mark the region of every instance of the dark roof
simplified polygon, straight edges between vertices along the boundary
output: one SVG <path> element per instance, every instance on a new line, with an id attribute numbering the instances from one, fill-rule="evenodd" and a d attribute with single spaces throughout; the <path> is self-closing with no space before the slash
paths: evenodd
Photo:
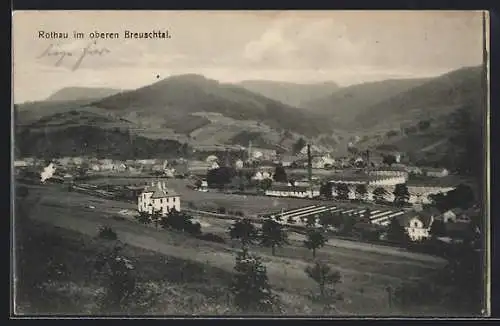
<path id="1" fill-rule="evenodd" d="M 423 224 L 424 228 L 429 228 L 432 220 L 432 217 L 428 214 L 422 214 L 422 212 L 415 212 L 411 211 L 396 217 L 401 225 L 405 226 L 405 227 L 409 226 L 410 221 L 415 217 L 424 223 Z"/>
<path id="2" fill-rule="evenodd" d="M 330 176 L 329 178 L 330 178 L 329 182 L 333 183 L 350 182 L 368 182 L 373 181 L 379 179 L 379 177 L 362 173 L 358 174 L 347 174 Z"/>
<path id="3" fill-rule="evenodd" d="M 165 191 L 163 190 L 157 189 L 151 197 L 153 199 L 164 198 L 168 197 L 179 196 L 173 191 L 169 190 Z"/>
<path id="4" fill-rule="evenodd" d="M 280 184 L 278 185 L 272 185 L 270 189 L 270 190 L 275 191 L 279 191 L 298 192 L 305 192 L 309 190 L 309 187 L 305 186 L 291 186 Z M 317 187 L 313 186 L 313 190 L 317 190 L 319 188 Z"/>

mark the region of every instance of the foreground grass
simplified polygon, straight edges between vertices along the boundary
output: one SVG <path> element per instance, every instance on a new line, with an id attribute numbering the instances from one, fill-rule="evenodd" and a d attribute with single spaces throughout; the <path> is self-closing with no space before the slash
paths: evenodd
<path id="1" fill-rule="evenodd" d="M 94 265 L 97 255 L 118 244 L 123 247 L 122 254 L 131 259 L 136 267 L 135 273 L 140 284 L 145 285 L 157 295 L 154 304 L 145 312 L 149 315 L 224 315 L 238 313 L 232 304 L 228 289 L 233 273 L 209 265 L 168 256 L 124 244 L 119 242 L 100 239 L 35 221 L 30 221 L 30 226 L 24 227 L 23 237 L 18 239 L 17 254 L 16 314 L 24 315 L 39 314 L 56 314 L 60 315 L 83 314 L 102 314 L 97 303 L 104 289 L 96 277 Z M 284 313 L 289 314 L 320 313 L 322 309 L 321 305 L 305 303 L 304 298 L 284 292 L 278 292 L 282 300 Z"/>
<path id="2" fill-rule="evenodd" d="M 38 273 L 38 277 L 23 277 L 27 279 L 39 279 L 44 286 L 45 299 L 37 299 L 36 295 L 25 289 L 26 295 L 20 301 L 31 304 L 22 309 L 26 312 L 51 313 L 99 313 L 95 301 L 102 289 L 94 276 L 93 261 L 110 243 L 95 238 L 99 225 L 108 224 L 117 232 L 119 240 L 126 242 L 123 253 L 134 261 L 139 280 L 160 293 L 158 302 L 150 309 L 149 314 L 237 314 L 228 295 L 228 285 L 231 279 L 238 244 L 219 244 L 192 238 L 180 233 L 146 227 L 131 221 L 119 221 L 109 218 L 107 211 L 122 209 L 121 204 L 117 202 L 97 200 L 80 194 L 68 193 L 64 196 L 53 188 L 44 188 L 39 192 L 43 195 L 36 209 L 30 214 L 32 218 L 28 226 L 31 240 L 21 255 L 27 264 L 26 270 Z M 399 257 L 336 247 L 324 247 L 318 253 L 318 259 L 325 260 L 342 273 L 342 282 L 338 290 L 343 293 L 345 299 L 337 304 L 338 314 L 347 315 L 446 315 L 446 309 L 436 302 L 429 302 L 428 306 L 405 307 L 403 311 L 389 303 L 386 286 L 396 287 L 404 281 L 422 277 L 439 267 L 432 263 L 420 262 Z M 317 292 L 317 285 L 304 274 L 304 267 L 313 262 L 311 253 L 302 247 L 300 239 L 292 240 L 291 244 L 277 250 L 277 256 L 272 256 L 269 248 L 252 246 L 251 251 L 258 253 L 267 267 L 272 287 L 281 297 L 285 314 L 311 315 L 325 313 L 321 305 L 311 299 L 311 294 Z M 44 267 L 48 264 L 52 266 L 64 265 L 69 272 L 55 278 L 55 282 L 49 282 Z M 227 224 L 217 220 L 206 220 L 211 225 L 208 232 L 224 234 L 227 230 Z M 96 209 L 88 209 L 89 204 L 95 205 Z M 57 225 L 65 229 L 55 228 L 49 225 Z M 69 298 L 78 300 L 74 305 Z M 31 197 L 37 192 L 32 188 Z M 60 293 L 64 299 L 57 299 Z"/>
<path id="3" fill-rule="evenodd" d="M 108 241 L 94 238 L 71 231 L 36 222 L 30 221 L 31 225 L 23 231 L 23 239 L 18 244 L 18 272 L 17 313 L 24 314 L 95 314 L 100 312 L 96 304 L 99 295 L 103 289 L 95 277 L 94 263 L 98 254 L 116 245 L 115 241 Z M 224 314 L 230 311 L 226 288 L 232 274 L 210 266 L 166 256 L 123 244 L 123 254 L 134 262 L 139 283 L 145 284 L 159 293 L 157 303 L 147 312 L 153 314 Z"/>

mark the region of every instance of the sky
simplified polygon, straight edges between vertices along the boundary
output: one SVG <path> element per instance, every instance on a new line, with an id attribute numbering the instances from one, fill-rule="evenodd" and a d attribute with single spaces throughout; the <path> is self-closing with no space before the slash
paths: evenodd
<path id="1" fill-rule="evenodd" d="M 236 82 L 244 80 L 272 80 L 305 83 L 333 81 L 342 86 L 387 79 L 436 76 L 462 67 L 480 65 L 482 58 L 482 14 L 478 11 L 262 11 L 255 12 L 207 11 L 52 11 L 20 11 L 13 14 L 13 93 L 15 103 L 45 99 L 51 94 L 64 87 L 106 87 L 122 89 L 134 89 L 173 75 L 195 73 L 224 82 Z M 169 31 L 171 39 L 123 39 L 126 30 L 133 32 Z M 116 39 L 98 39 L 94 45 L 89 37 L 90 32 L 118 32 L 120 37 Z M 69 39 L 60 40 L 39 38 L 39 31 L 69 33 Z M 72 69 L 87 46 L 92 53 L 85 55 L 77 69 Z M 72 37 L 74 31 L 84 32 L 86 39 L 76 39 Z M 56 64 L 62 53 L 70 53 L 60 63 Z M 49 47 L 51 55 L 46 55 Z"/>

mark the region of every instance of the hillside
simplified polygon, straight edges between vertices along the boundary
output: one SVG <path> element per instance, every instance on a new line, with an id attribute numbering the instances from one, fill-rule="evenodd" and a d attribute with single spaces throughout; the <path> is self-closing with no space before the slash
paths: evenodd
<path id="1" fill-rule="evenodd" d="M 339 86 L 334 82 L 329 82 L 309 84 L 302 84 L 285 82 L 281 82 L 258 80 L 249 80 L 236 84 L 250 91 L 264 96 L 291 106 L 307 108 L 306 103 L 322 98 L 331 94 L 339 89 Z"/>
<path id="2" fill-rule="evenodd" d="M 450 113 L 461 107 L 468 105 L 477 106 L 481 98 L 481 71 L 480 67 L 467 67 L 443 75 L 428 81 L 418 86 L 393 96 L 368 107 L 367 109 L 359 112 L 355 115 L 356 126 L 360 128 L 365 128 L 384 125 L 393 126 L 401 125 L 406 122 L 412 123 L 416 121 Z M 387 117 L 383 120 L 379 117 Z"/>
<path id="3" fill-rule="evenodd" d="M 192 113 L 203 112 L 219 113 L 226 117 L 238 120 L 245 120 L 258 121 L 276 129 L 287 129 L 307 135 L 315 135 L 328 131 L 329 125 L 320 117 L 307 113 L 300 109 L 280 103 L 231 84 L 225 84 L 197 75 L 182 75 L 171 77 L 139 89 L 125 92 L 94 102 L 94 106 L 125 115 L 133 112 L 138 118 L 142 115 L 159 122 L 165 123 L 173 117 L 180 122 L 184 119 L 189 120 Z"/>
<path id="4" fill-rule="evenodd" d="M 49 96 L 45 101 L 62 101 L 85 100 L 94 100 L 99 99 L 113 95 L 121 92 L 121 90 L 109 88 L 87 87 L 67 87 L 59 90 Z"/>
<path id="5" fill-rule="evenodd" d="M 32 131 L 28 128 L 16 133 L 15 144 L 16 150 L 21 157 L 33 156 L 50 158 L 68 156 L 95 156 L 104 158 L 127 159 L 131 159 L 139 157 L 144 158 L 167 158 L 175 156 L 182 152 L 183 147 L 179 142 L 170 140 L 155 140 L 139 136 L 132 135 L 127 132 L 113 129 L 103 129 L 99 127 L 89 126 L 78 126 L 44 131 Z"/>
<path id="6" fill-rule="evenodd" d="M 388 99 L 422 84 L 428 79 L 402 79 L 400 80 L 389 80 L 365 83 L 344 87 L 325 97 L 304 103 L 304 106 L 313 112 L 324 115 L 340 126 L 351 126 L 356 120 L 356 116 L 367 110 L 374 104 Z"/>

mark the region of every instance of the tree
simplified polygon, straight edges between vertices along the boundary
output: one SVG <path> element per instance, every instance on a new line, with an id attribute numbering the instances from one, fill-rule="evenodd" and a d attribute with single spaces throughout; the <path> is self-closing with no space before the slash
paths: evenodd
<path id="1" fill-rule="evenodd" d="M 281 164 L 278 164 L 275 169 L 275 171 L 273 177 L 274 181 L 279 182 L 287 182 L 287 177 L 286 172 L 284 168 Z"/>
<path id="2" fill-rule="evenodd" d="M 268 219 L 263 222 L 262 227 L 261 244 L 268 247 L 272 247 L 272 255 L 275 256 L 275 250 L 276 246 L 281 246 L 287 243 L 287 235 L 283 228 L 283 226 L 275 221 L 270 219 Z"/>
<path id="3" fill-rule="evenodd" d="M 322 247 L 326 244 L 327 240 L 327 239 L 322 230 L 310 228 L 307 232 L 306 236 L 308 237 L 305 241 L 304 239 L 304 245 L 307 249 L 312 250 L 313 256 L 315 259 L 316 255 L 316 250 Z"/>
<path id="4" fill-rule="evenodd" d="M 475 200 L 474 192 L 470 186 L 462 184 L 459 184 L 456 188 L 448 193 L 448 197 L 451 208 L 459 207 L 463 209 L 468 209 Z"/>
<path id="5" fill-rule="evenodd" d="M 276 298 L 273 294 L 267 275 L 266 267 L 262 263 L 260 257 L 250 254 L 247 248 L 243 248 L 238 254 L 236 258 L 236 263 L 234 268 L 235 274 L 230 289 L 234 296 L 234 301 L 239 310 L 246 312 L 270 312 L 274 310 L 277 302 Z"/>
<path id="6" fill-rule="evenodd" d="M 397 163 L 396 157 L 393 155 L 384 155 L 382 160 L 383 164 L 385 164 L 389 166 L 391 166 L 396 163 Z"/>
<path id="7" fill-rule="evenodd" d="M 271 188 L 272 184 L 272 179 L 266 178 L 259 182 L 259 186 L 261 189 L 265 191 Z"/>
<path id="8" fill-rule="evenodd" d="M 229 235 L 231 239 L 236 239 L 241 241 L 242 247 L 244 247 L 255 242 L 258 237 L 258 233 L 255 227 L 248 218 L 247 219 L 239 220 L 234 222 L 232 226 L 229 229 Z"/>
<path id="9" fill-rule="evenodd" d="M 151 215 L 149 213 L 142 211 L 141 211 L 137 217 L 136 217 L 139 222 L 143 224 L 150 224 L 152 220 L 151 219 Z"/>
<path id="10" fill-rule="evenodd" d="M 117 240 L 118 238 L 118 237 L 115 231 L 109 226 L 103 226 L 99 229 L 98 236 L 101 238 L 111 240 Z"/>
<path id="11" fill-rule="evenodd" d="M 431 121 L 429 120 L 421 120 L 420 122 L 419 120 L 418 126 L 419 130 L 423 131 L 429 129 L 430 125 L 431 125 Z"/>
<path id="12" fill-rule="evenodd" d="M 365 184 L 358 184 L 355 189 L 355 191 L 357 199 L 362 200 L 366 199 L 366 196 L 368 192 L 367 187 Z"/>
<path id="13" fill-rule="evenodd" d="M 349 189 L 347 185 L 348 184 L 340 183 L 336 186 L 337 199 L 341 200 L 345 200 L 349 199 Z"/>
<path id="14" fill-rule="evenodd" d="M 160 223 L 163 228 L 170 228 L 175 230 L 187 232 L 196 235 L 201 231 L 201 225 L 192 222 L 192 216 L 189 215 L 183 212 L 180 212 L 172 208 L 167 215 L 161 218 Z M 196 231 L 198 228 L 199 232 Z"/>
<path id="15" fill-rule="evenodd" d="M 389 240 L 404 245 L 409 243 L 409 237 L 404 226 L 402 225 L 401 224 L 397 218 L 392 218 L 389 225 L 387 232 L 387 236 Z"/>
<path id="16" fill-rule="evenodd" d="M 313 265 L 307 266 L 305 270 L 305 273 L 318 284 L 320 292 L 321 297 L 323 300 L 326 296 L 326 290 L 328 289 L 332 292 L 334 292 L 334 286 L 341 282 L 341 277 L 340 272 L 332 270 L 328 264 L 321 262 L 317 262 Z"/>
<path id="17" fill-rule="evenodd" d="M 322 183 L 320 187 L 320 195 L 326 197 L 324 198 L 331 199 L 332 197 L 332 185 L 328 182 L 324 182 L 326 183 Z"/>
<path id="18" fill-rule="evenodd" d="M 375 202 L 380 203 L 385 201 L 385 198 L 388 192 L 383 188 L 381 187 L 377 187 L 379 188 L 374 189 L 373 193 L 373 197 Z"/>
<path id="19" fill-rule="evenodd" d="M 233 178 L 236 174 L 236 170 L 234 168 L 230 167 L 220 167 L 220 168 L 209 170 L 207 173 L 207 182 L 210 187 L 214 187 L 221 188 L 221 189 L 230 184 Z"/>
<path id="20" fill-rule="evenodd" d="M 410 197 L 410 196 L 407 185 L 403 183 L 402 184 L 398 184 L 396 185 L 393 193 L 394 195 L 394 204 L 397 206 L 401 207 L 405 205 L 408 201 Z"/>
<path id="21" fill-rule="evenodd" d="M 161 223 L 162 218 L 162 214 L 158 210 L 154 210 L 151 216 L 150 215 L 151 220 L 154 224 L 157 229 L 158 227 Z"/>
<path id="22" fill-rule="evenodd" d="M 306 142 L 302 137 L 298 139 L 296 143 L 294 143 L 292 149 L 295 155 L 296 154 L 298 153 L 306 146 Z"/>
<path id="23" fill-rule="evenodd" d="M 434 220 L 432 224 L 429 232 L 432 238 L 434 239 L 436 238 L 444 235 L 446 231 L 444 222 L 441 220 Z"/>
<path id="24" fill-rule="evenodd" d="M 143 313 L 154 304 L 159 294 L 152 291 L 138 283 L 138 279 L 134 272 L 135 268 L 131 260 L 121 254 L 122 247 L 116 246 L 111 249 L 99 254 L 95 262 L 95 269 L 104 287 L 104 292 L 99 299 L 99 305 L 102 311 L 106 313 L 119 313 L 130 312 Z"/>
<path id="25" fill-rule="evenodd" d="M 458 207 L 463 209 L 467 209 L 474 203 L 475 199 L 474 193 L 471 187 L 467 185 L 461 184 L 454 189 L 445 194 L 440 193 L 434 194 L 429 195 L 429 198 L 436 207 L 442 212 Z"/>
<path id="26" fill-rule="evenodd" d="M 316 224 L 316 216 L 314 215 L 308 215 L 306 218 L 306 226 L 309 227 L 314 227 Z"/>

